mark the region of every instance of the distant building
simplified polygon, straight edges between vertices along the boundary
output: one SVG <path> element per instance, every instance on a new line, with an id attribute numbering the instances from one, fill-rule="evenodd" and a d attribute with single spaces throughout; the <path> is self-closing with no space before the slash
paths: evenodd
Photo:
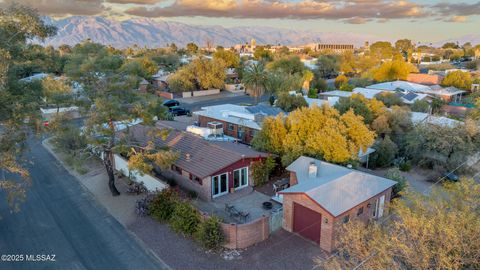
<path id="1" fill-rule="evenodd" d="M 266 116 L 275 116 L 282 112 L 280 109 L 261 104 L 254 106 L 242 106 L 230 104 L 203 107 L 202 110 L 193 113 L 198 119 L 199 127 L 209 127 L 213 123 L 220 124 L 223 131 L 222 134 L 232 137 L 244 143 L 249 144 L 255 135 L 261 128 L 263 120 Z"/>
<path id="2" fill-rule="evenodd" d="M 421 93 L 440 98 L 446 101 L 457 101 L 461 100 L 462 96 L 466 91 L 461 90 L 454 87 L 447 87 L 445 88 L 439 85 L 431 85 L 431 86 L 420 84 L 404 81 L 394 81 L 381 83 L 367 86 L 368 89 L 375 89 L 387 91 L 399 91 L 406 92 Z"/>
<path id="3" fill-rule="evenodd" d="M 336 53 L 353 52 L 354 50 L 354 45 L 352 44 L 314 44 L 312 50 L 317 51 L 332 51 Z"/>
<path id="4" fill-rule="evenodd" d="M 410 73 L 407 77 L 407 81 L 410 82 L 427 85 L 437 85 L 441 83 L 444 77 L 436 74 L 428 74 L 414 73 Z"/>

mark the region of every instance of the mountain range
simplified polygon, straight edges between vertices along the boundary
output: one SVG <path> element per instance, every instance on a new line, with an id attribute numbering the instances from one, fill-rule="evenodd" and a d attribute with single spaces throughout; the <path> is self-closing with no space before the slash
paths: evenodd
<path id="1" fill-rule="evenodd" d="M 47 23 L 55 25 L 58 29 L 57 36 L 46 40 L 41 44 L 57 46 L 64 44 L 73 45 L 90 38 L 94 42 L 121 48 L 137 45 L 143 47 L 163 47 L 170 43 L 174 43 L 180 46 L 185 46 L 190 41 L 204 47 L 208 42 L 227 47 L 237 44 L 243 44 L 253 39 L 259 44 L 301 45 L 311 43 L 333 43 L 352 44 L 360 48 L 367 40 L 371 43 L 379 40 L 395 42 L 395 40 L 357 33 L 326 32 L 322 29 L 317 31 L 307 30 L 297 30 L 259 26 L 232 27 L 193 25 L 178 22 L 160 21 L 144 18 L 136 18 L 120 21 L 98 16 L 74 16 L 56 20 L 49 17 L 43 18 Z M 475 44 L 480 44 L 480 34 L 473 34 L 432 43 L 436 46 L 440 46 L 446 42 L 457 42 L 461 44 L 468 42 Z"/>
<path id="2" fill-rule="evenodd" d="M 177 22 L 159 21 L 141 18 L 135 18 L 119 21 L 97 16 L 74 16 L 56 20 L 48 17 L 44 18 L 47 23 L 55 25 L 58 29 L 57 35 L 43 42 L 44 45 L 58 46 L 63 44 L 74 45 L 86 39 L 90 39 L 95 42 L 120 48 L 124 48 L 136 44 L 142 47 L 162 47 L 171 42 L 184 47 L 190 41 L 205 47 L 207 42 L 227 47 L 236 44 L 244 44 L 254 38 L 258 44 L 269 44 L 298 45 L 316 42 L 331 43 L 345 43 L 361 46 L 367 41 L 373 42 L 381 39 L 377 37 L 353 33 L 341 33 L 286 29 L 269 27 L 232 27 L 191 25 Z"/>

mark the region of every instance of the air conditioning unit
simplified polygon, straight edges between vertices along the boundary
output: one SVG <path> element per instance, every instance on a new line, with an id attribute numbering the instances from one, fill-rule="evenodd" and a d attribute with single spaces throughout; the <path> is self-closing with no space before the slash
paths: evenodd
<path id="1" fill-rule="evenodd" d="M 215 137 L 224 135 L 223 134 L 223 123 L 217 122 L 209 122 L 208 121 L 207 126 L 211 131 L 211 135 L 215 136 Z"/>

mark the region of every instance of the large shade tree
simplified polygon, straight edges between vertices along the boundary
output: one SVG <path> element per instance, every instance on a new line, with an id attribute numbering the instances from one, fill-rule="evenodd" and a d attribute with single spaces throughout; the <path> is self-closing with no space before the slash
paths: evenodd
<path id="1" fill-rule="evenodd" d="M 32 126 L 38 118 L 38 106 L 41 101 L 41 85 L 37 84 L 27 85 L 18 81 L 19 78 L 15 76 L 14 70 L 26 61 L 24 56 L 28 50 L 27 41 L 36 38 L 41 39 L 49 37 L 55 34 L 56 30 L 53 26 L 46 25 L 35 10 L 14 4 L 6 7 L 0 7 L 0 135 L 0 190 L 4 191 L 6 201 L 13 210 L 19 210 L 19 204 L 24 200 L 29 183 L 29 174 L 19 161 L 19 157 L 26 146 L 25 141 Z"/>

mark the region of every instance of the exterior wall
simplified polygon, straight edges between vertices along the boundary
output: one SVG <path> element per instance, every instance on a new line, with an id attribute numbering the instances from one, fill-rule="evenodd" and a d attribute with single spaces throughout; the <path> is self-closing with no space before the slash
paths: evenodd
<path id="1" fill-rule="evenodd" d="M 220 93 L 220 89 L 211 89 L 209 90 L 204 90 L 192 91 L 182 92 L 182 97 L 184 98 L 188 98 L 200 96 L 206 96 L 210 95 L 219 94 Z"/>
<path id="2" fill-rule="evenodd" d="M 249 223 L 243 224 L 230 224 L 220 223 L 225 236 L 225 242 L 224 247 L 231 249 L 243 249 L 265 240 L 269 237 L 269 218 L 265 216 Z"/>
<path id="3" fill-rule="evenodd" d="M 333 249 L 333 225 L 334 217 L 329 213 L 323 209 L 304 194 L 283 194 L 283 208 L 284 213 L 283 228 L 289 232 L 293 232 L 293 222 L 294 218 L 293 207 L 294 202 L 319 213 L 322 215 L 320 238 L 320 247 L 330 253 Z M 328 219 L 327 223 L 324 222 Z"/>
<path id="4" fill-rule="evenodd" d="M 233 191 L 229 188 L 233 187 L 233 171 L 246 167 L 248 167 L 248 185 L 253 185 L 253 181 L 250 166 L 253 161 L 258 160 L 257 158 L 246 158 L 244 159 L 232 164 L 213 174 L 201 180 L 201 183 L 195 180 L 190 180 L 190 173 L 182 169 L 182 174 L 180 174 L 176 171 L 170 170 L 162 172 L 162 174 L 166 177 L 172 178 L 176 180 L 177 184 L 188 190 L 191 190 L 196 192 L 198 196 L 204 200 L 208 201 L 212 201 L 212 177 L 218 175 L 226 173 L 228 174 L 228 192 L 230 193 Z"/>
<path id="5" fill-rule="evenodd" d="M 290 186 L 293 186 L 299 183 L 298 182 L 296 175 L 296 172 L 290 172 L 290 180 L 289 182 Z"/>
<path id="6" fill-rule="evenodd" d="M 169 178 L 173 178 L 180 187 L 196 192 L 199 197 L 204 200 L 209 201 L 211 200 L 211 177 L 207 177 L 203 179 L 201 184 L 194 180 L 190 180 L 186 172 L 182 172 L 182 176 L 175 171 L 169 170 L 167 171 L 162 171 L 162 175 Z"/>
<path id="7" fill-rule="evenodd" d="M 391 198 L 392 187 L 383 192 L 358 205 L 342 214 L 337 217 L 333 217 L 330 213 L 325 210 L 305 195 L 300 193 L 296 194 L 283 194 L 283 200 L 284 216 L 283 225 L 284 229 L 290 232 L 293 232 L 293 219 L 294 221 L 293 206 L 294 202 L 318 212 L 322 215 L 320 243 L 320 248 L 328 252 L 332 252 L 336 247 L 338 243 L 337 235 L 345 216 L 349 215 L 349 220 L 358 219 L 366 223 L 368 221 L 374 218 L 373 215 L 375 201 L 383 195 L 385 195 L 385 204 L 383 214 L 385 216 L 388 210 L 387 206 Z M 363 213 L 357 217 L 358 209 L 363 207 Z M 369 203 L 371 207 L 367 207 Z M 326 223 L 326 218 L 329 221 Z"/>
<path id="8" fill-rule="evenodd" d="M 133 180 L 138 183 L 142 182 L 149 191 L 160 191 L 168 187 L 168 184 L 159 179 L 147 174 L 142 175 L 135 171 L 130 171 L 128 168 L 128 163 L 125 159 L 118 155 L 114 153 L 114 166 L 116 170 L 120 172 L 126 176 L 133 176 Z"/>
<path id="9" fill-rule="evenodd" d="M 407 75 L 407 81 L 420 84 L 429 85 L 433 85 L 440 84 L 443 78 L 443 77 L 439 75 L 427 74 L 422 74 L 412 73 Z"/>
<path id="10" fill-rule="evenodd" d="M 171 93 L 163 91 L 157 91 L 156 94 L 161 97 L 167 99 L 173 99 L 173 93 Z"/>
<path id="11" fill-rule="evenodd" d="M 228 122 L 216 119 L 203 116 L 199 115 L 198 118 L 199 125 L 202 127 L 207 127 L 209 122 L 219 122 L 223 124 L 223 128 L 224 132 L 225 135 L 240 139 L 241 141 L 245 143 L 250 144 L 252 139 L 253 139 L 253 134 L 256 130 L 248 128 L 249 127 L 243 127 L 245 131 L 244 134 L 243 138 L 238 138 L 238 133 L 239 127 L 237 124 L 233 124 L 233 130 L 229 130 L 229 124 Z"/>

